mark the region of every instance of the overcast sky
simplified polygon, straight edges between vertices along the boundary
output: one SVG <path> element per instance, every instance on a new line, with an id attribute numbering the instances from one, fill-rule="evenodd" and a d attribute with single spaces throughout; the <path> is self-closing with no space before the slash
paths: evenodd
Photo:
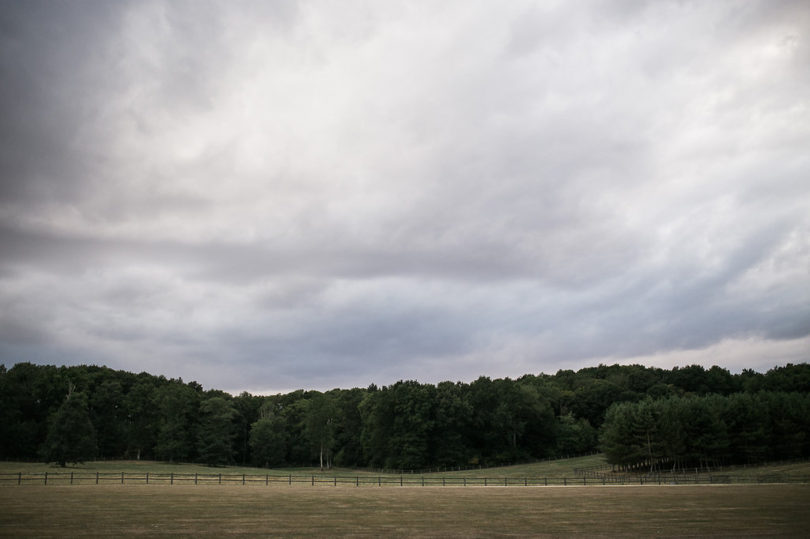
<path id="1" fill-rule="evenodd" d="M 199 381 L 204 387 L 255 393 L 389 384 L 403 378 L 431 382 L 554 372 L 606 363 L 638 363 L 668 368 L 693 364 L 762 370 L 810 359 L 810 3 L 774 1 L 349 2 L 1 1 L 0 15 L 0 363 L 97 364 Z"/>

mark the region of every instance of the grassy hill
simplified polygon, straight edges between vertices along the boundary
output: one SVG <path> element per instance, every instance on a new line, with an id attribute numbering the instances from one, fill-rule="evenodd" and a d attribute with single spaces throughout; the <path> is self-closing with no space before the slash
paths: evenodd
<path id="1" fill-rule="evenodd" d="M 0 462 L 0 474 L 59 472 L 105 473 L 122 472 L 135 474 L 148 472 L 154 474 L 237 474 L 283 476 L 287 475 L 346 476 L 398 476 L 398 473 L 382 473 L 378 471 L 335 468 L 321 472 L 318 468 L 304 467 L 271 469 L 239 466 L 213 467 L 191 463 L 172 463 L 153 461 L 110 460 L 106 461 L 95 461 L 63 467 L 51 464 L 24 462 Z M 587 456 L 492 468 L 457 470 L 443 470 L 415 475 L 470 478 L 574 477 L 576 469 L 600 466 L 606 463 L 603 455 L 596 454 Z M 765 464 L 760 466 L 744 466 L 729 467 L 718 471 L 742 478 L 779 475 L 810 476 L 810 461 Z"/>

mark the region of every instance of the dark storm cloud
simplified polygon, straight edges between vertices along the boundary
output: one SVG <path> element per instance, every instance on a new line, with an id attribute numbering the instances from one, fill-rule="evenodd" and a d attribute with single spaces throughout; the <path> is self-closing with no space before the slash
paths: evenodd
<path id="1" fill-rule="evenodd" d="M 597 361 L 694 362 L 766 369 L 777 362 L 806 360 L 810 343 L 810 162 L 805 155 L 810 135 L 809 9 L 801 2 L 659 2 L 376 5 L 309 2 L 89 2 L 69 3 L 7 2 L 0 9 L 0 182 L 0 361 L 106 363 L 112 367 L 157 372 L 228 389 L 272 390 L 388 383 L 400 378 L 465 379 L 580 367 Z"/>

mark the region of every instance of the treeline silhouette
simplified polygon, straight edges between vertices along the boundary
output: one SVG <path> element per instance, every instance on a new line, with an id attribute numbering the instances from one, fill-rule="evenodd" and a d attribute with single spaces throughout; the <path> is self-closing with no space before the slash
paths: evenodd
<path id="1" fill-rule="evenodd" d="M 216 389 L 204 390 L 201 384 L 144 373 L 138 374 L 96 366 L 40 366 L 21 362 L 8 369 L 0 365 L 0 458 L 7 460 L 43 460 L 62 464 L 94 459 L 149 459 L 202 462 L 213 465 L 250 464 L 261 466 L 316 465 L 406 469 L 503 464 L 604 450 L 610 462 L 624 466 L 665 466 L 712 462 L 732 463 L 810 456 L 810 367 L 805 363 L 774 368 L 763 374 L 748 369 L 736 375 L 718 366 L 707 369 L 696 365 L 668 370 L 634 365 L 612 365 L 501 379 L 481 377 L 471 383 L 443 382 L 435 385 L 404 380 L 388 386 L 332 390 L 324 392 L 302 390 L 270 396 L 232 395 Z"/>

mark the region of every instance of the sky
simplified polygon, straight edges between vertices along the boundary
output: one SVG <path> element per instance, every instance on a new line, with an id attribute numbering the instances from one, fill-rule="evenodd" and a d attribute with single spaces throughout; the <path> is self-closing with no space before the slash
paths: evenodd
<path id="1" fill-rule="evenodd" d="M 519 376 L 618 363 L 669 368 L 694 364 L 760 370 L 810 360 L 810 4 L 803 1 L 369 1 L 1 1 L 0 6 L 0 363 L 91 364 L 199 381 L 204 387 L 258 393 L 387 385 L 404 378 L 430 383 Z"/>

